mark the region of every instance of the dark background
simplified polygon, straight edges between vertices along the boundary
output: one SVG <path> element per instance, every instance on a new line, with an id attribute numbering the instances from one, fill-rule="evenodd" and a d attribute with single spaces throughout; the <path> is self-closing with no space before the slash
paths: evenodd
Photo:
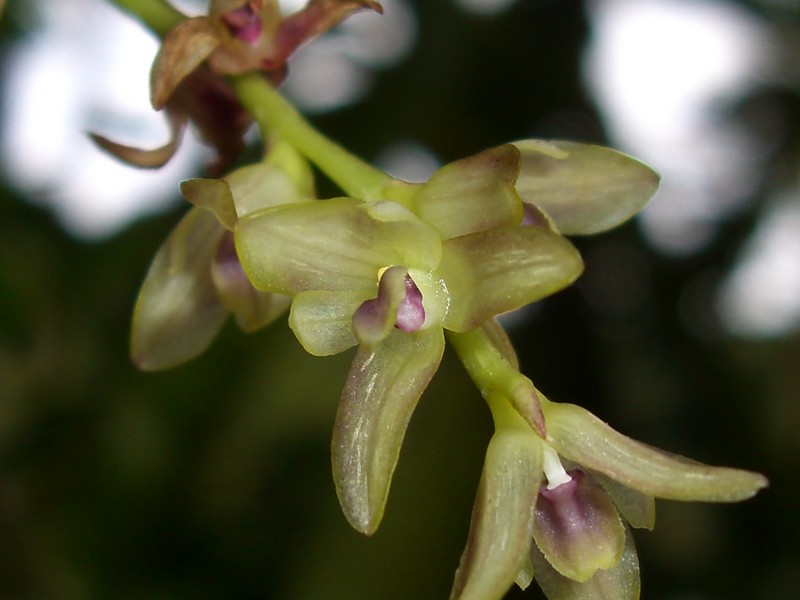
<path id="1" fill-rule="evenodd" d="M 156 248 L 178 218 L 179 210 L 139 221 L 109 240 L 81 243 L 62 231 L 50 215 L 0 183 L 0 599 L 142 598 L 445 599 L 466 538 L 471 506 L 492 424 L 488 411 L 450 351 L 411 422 L 381 529 L 369 540 L 350 529 L 339 510 L 330 476 L 329 439 L 339 392 L 352 354 L 319 360 L 305 355 L 282 320 L 260 334 L 245 336 L 229 323 L 211 350 L 190 364 L 158 375 L 136 372 L 126 356 L 129 318 L 139 283 Z M 637 533 L 645 600 L 800 598 L 800 492 L 797 484 L 800 411 L 800 339 L 794 330 L 768 340 L 747 340 L 686 325 L 706 318 L 704 296 L 693 295 L 699 273 L 727 271 L 758 220 L 774 178 L 766 178 L 746 210 L 726 222 L 714 241 L 697 253 L 679 258 L 664 256 L 649 245 L 634 222 L 596 238 L 577 240 L 587 260 L 587 274 L 575 287 L 548 300 L 511 331 L 525 371 L 550 398 L 582 404 L 630 436 L 702 461 L 759 470 L 770 478 L 771 487 L 744 505 L 659 504 L 656 531 Z M 522 136 L 557 137 L 605 143 L 605 126 L 580 82 L 580 57 L 589 32 L 582 2 L 522 0 L 496 18 L 471 17 L 444 0 L 415 1 L 420 28 L 416 51 L 401 65 L 378 75 L 372 93 L 359 104 L 313 119 L 321 129 L 362 156 L 373 157 L 393 139 L 418 139 L 446 162 Z M 728 117 L 747 120 L 760 110 L 779 110 L 782 124 L 773 162 L 798 165 L 800 95 L 787 84 L 743 96 Z M 749 6 L 784 39 L 798 24 L 795 11 Z M 512 591 L 509 598 L 540 598 L 534 585 L 528 592 Z M 7 39 L 26 34 L 6 23 Z M 644 301 L 624 303 L 629 290 Z"/>

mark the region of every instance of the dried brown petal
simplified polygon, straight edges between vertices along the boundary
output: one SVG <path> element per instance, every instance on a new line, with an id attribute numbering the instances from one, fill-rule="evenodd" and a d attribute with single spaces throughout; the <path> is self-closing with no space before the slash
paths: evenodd
<path id="1" fill-rule="evenodd" d="M 206 17 L 196 17 L 180 23 L 167 34 L 152 67 L 150 76 L 151 94 L 151 102 L 156 111 L 164 107 L 180 83 L 191 73 L 219 46 L 222 41 L 218 32 Z"/>
<path id="2" fill-rule="evenodd" d="M 269 71 L 283 66 L 288 58 L 296 49 L 335 26 L 355 11 L 367 9 L 382 14 L 383 10 L 379 3 L 371 0 L 310 0 L 307 6 L 302 10 L 287 17 L 281 22 L 274 45 L 273 55 L 264 57 L 262 61 L 262 68 Z"/>
<path id="3" fill-rule="evenodd" d="M 174 111 L 168 111 L 168 119 L 170 126 L 170 139 L 164 146 L 149 150 L 137 148 L 115 142 L 101 135 L 89 132 L 89 136 L 94 143 L 112 155 L 129 164 L 143 168 L 159 168 L 166 164 L 175 153 L 180 141 L 183 128 L 186 122 L 186 117 Z"/>

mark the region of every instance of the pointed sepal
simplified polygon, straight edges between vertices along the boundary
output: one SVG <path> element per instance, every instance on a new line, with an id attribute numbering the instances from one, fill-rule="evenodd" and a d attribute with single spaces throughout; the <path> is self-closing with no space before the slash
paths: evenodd
<path id="1" fill-rule="evenodd" d="M 184 127 L 187 120 L 185 116 L 175 111 L 167 110 L 167 119 L 169 127 L 169 139 L 164 145 L 151 149 L 143 149 L 119 143 L 97 133 L 88 133 L 90 139 L 99 147 L 118 159 L 131 165 L 146 169 L 155 169 L 164 166 L 174 155 L 179 145 Z"/>
<path id="2" fill-rule="evenodd" d="M 757 473 L 732 468 L 708 466 L 649 446 L 621 434 L 583 408 L 570 404 L 554 403 L 542 398 L 542 404 L 548 429 L 548 440 L 560 455 L 591 470 L 597 471 L 628 487 L 650 496 L 683 501 L 734 502 L 748 499 L 768 484 L 766 478 Z"/>
<path id="3" fill-rule="evenodd" d="M 211 274 L 211 264 L 219 242 L 225 230 L 211 214 L 201 209 L 192 207 L 169 235 L 157 252 L 145 278 L 134 309 L 131 339 L 131 355 L 134 363 L 143 370 L 155 370 L 169 368 L 195 357 L 205 350 L 217 334 L 226 319 L 227 312 L 219 302 Z"/>
<path id="4" fill-rule="evenodd" d="M 531 543 L 534 523 L 534 507 L 542 478 L 542 442 L 530 429 L 497 429 L 488 446 L 478 492 L 473 509 L 468 541 L 455 577 L 450 600 L 490 600 L 502 598 L 523 569 Z"/>
<path id="5" fill-rule="evenodd" d="M 418 401 L 438 367 L 444 350 L 444 335 L 439 327 L 410 334 L 396 330 L 371 352 L 358 351 L 350 369 L 337 414 L 332 441 L 332 465 L 337 494 L 345 516 L 354 528 L 368 535 L 374 533 L 382 519 L 391 481 L 407 426 Z"/>
<path id="6" fill-rule="evenodd" d="M 503 226 L 520 224 L 523 214 L 523 205 L 513 186 L 519 171 L 519 152 L 513 145 L 504 145 L 448 164 L 436 171 L 420 189 L 417 199 L 417 215 L 438 229 L 444 240 Z"/>
<path id="7" fill-rule="evenodd" d="M 515 187 L 523 201 L 543 209 L 561 233 L 568 235 L 597 233 L 613 228 L 632 217 L 647 203 L 657 190 L 660 178 L 652 169 L 633 158 L 617 151 L 599 146 L 562 141 L 524 140 L 513 144 L 521 153 L 520 173 Z"/>
<path id="8" fill-rule="evenodd" d="M 567 239 L 560 235 L 539 227 L 510 226 L 481 232 L 448 240 L 443 245 L 442 259 L 438 271 L 445 281 L 453 301 L 444 320 L 445 328 L 459 332 L 473 329 L 494 316 L 516 309 L 561 290 L 573 282 L 583 270 L 583 263 L 579 253 Z"/>

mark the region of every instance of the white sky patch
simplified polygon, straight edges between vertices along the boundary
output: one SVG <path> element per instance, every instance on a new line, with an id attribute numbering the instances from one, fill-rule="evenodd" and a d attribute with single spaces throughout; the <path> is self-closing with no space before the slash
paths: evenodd
<path id="1" fill-rule="evenodd" d="M 718 308 L 724 323 L 730 331 L 744 336 L 765 337 L 781 335 L 800 326 L 800 190 L 794 190 L 793 194 L 779 199 L 761 218 L 756 230 L 746 246 L 736 266 L 721 289 Z"/>
<path id="2" fill-rule="evenodd" d="M 337 109 L 353 103 L 364 97 L 370 91 L 375 69 L 389 68 L 403 61 L 413 50 L 417 37 L 417 24 L 415 15 L 405 0 L 382 0 L 383 15 L 370 11 L 358 12 L 345 20 L 335 29 L 298 51 L 289 61 L 289 76 L 283 86 L 283 90 L 303 111 L 320 113 Z"/>
<path id="3" fill-rule="evenodd" d="M 410 141 L 396 142 L 383 149 L 376 158 L 375 164 L 392 176 L 408 182 L 419 183 L 427 181 L 430 177 L 441 165 L 439 159 L 426 147 L 418 142 Z"/>
<path id="4" fill-rule="evenodd" d="M 771 48 L 766 30 L 745 10 L 728 3 L 710 0 L 595 0 L 589 4 L 593 34 L 585 58 L 585 76 L 608 125 L 613 144 L 654 166 L 663 176 L 662 188 L 641 216 L 645 232 L 655 246 L 670 253 L 690 253 L 702 247 L 716 233 L 716 224 L 738 208 L 751 190 L 760 165 L 760 153 L 754 142 L 732 123 L 721 119 L 716 108 L 721 101 L 731 100 L 755 82 L 767 79 Z"/>
<path id="5" fill-rule="evenodd" d="M 11 183 L 30 199 L 50 206 L 67 230 L 79 237 L 95 238 L 110 235 L 141 214 L 158 210 L 177 197 L 177 182 L 194 172 L 203 153 L 199 145 L 186 137 L 179 153 L 164 170 L 144 171 L 124 165 L 95 147 L 85 135 L 90 129 L 124 143 L 152 148 L 163 144 L 169 138 L 164 117 L 153 112 L 148 99 L 149 68 L 157 48 L 155 39 L 134 21 L 102 0 L 73 0 L 69 3 L 37 2 L 45 25 L 23 40 L 10 53 L 4 84 L 5 95 L 0 159 Z"/>

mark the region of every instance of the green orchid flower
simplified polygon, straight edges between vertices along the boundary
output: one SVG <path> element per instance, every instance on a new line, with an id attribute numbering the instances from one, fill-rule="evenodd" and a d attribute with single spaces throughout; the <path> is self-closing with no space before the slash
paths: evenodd
<path id="1" fill-rule="evenodd" d="M 343 393 L 333 437 L 334 476 L 344 513 L 355 528 L 369 534 L 379 525 L 405 430 L 419 398 L 438 367 L 444 348 L 443 331 L 462 333 L 478 328 L 493 331 L 492 318 L 540 299 L 570 285 L 583 270 L 579 252 L 556 230 L 567 215 L 605 212 L 608 227 L 627 218 L 650 198 L 659 179 L 648 167 L 612 150 L 566 143 L 550 147 L 541 142 L 522 142 L 498 147 L 441 167 L 424 185 L 392 181 L 385 188 L 385 200 L 368 202 L 343 197 L 311 204 L 276 206 L 237 220 L 235 231 L 236 248 L 248 277 L 257 289 L 293 296 L 289 323 L 299 341 L 310 354 L 325 356 L 359 345 Z M 542 418 L 531 383 L 522 383 L 509 392 L 519 412 L 533 429 L 542 429 Z M 600 177 L 601 183 L 590 198 L 582 198 L 576 177 L 560 196 L 545 185 L 554 172 L 561 180 L 569 170 L 581 172 L 584 182 Z M 544 173 L 541 165 L 555 161 L 559 166 Z"/>
<path id="2" fill-rule="evenodd" d="M 551 402 L 540 395 L 547 429 L 546 439 L 539 436 L 515 413 L 501 406 L 509 402 L 497 393 L 488 398 L 496 418 L 496 431 L 488 448 L 466 548 L 455 578 L 451 599 L 499 600 L 514 582 L 524 589 L 535 579 L 550 600 L 597 599 L 633 600 L 639 597 L 639 574 L 636 553 L 629 527 L 652 529 L 655 522 L 655 498 L 708 502 L 736 502 L 750 498 L 768 483 L 761 474 L 736 469 L 708 466 L 660 451 L 624 436 L 579 406 Z"/>
<path id="3" fill-rule="evenodd" d="M 179 222 L 156 253 L 140 290 L 134 310 L 131 338 L 131 355 L 135 365 L 144 370 L 157 370 L 169 368 L 191 359 L 205 351 L 221 329 L 229 314 L 233 314 L 240 329 L 249 333 L 268 325 L 288 309 L 290 297 L 256 290 L 245 276 L 234 247 L 232 230 L 237 219 L 268 206 L 310 201 L 314 194 L 312 175 L 307 163 L 287 145 L 275 142 L 265 161 L 241 168 L 220 179 L 192 179 L 181 183 L 182 194 L 193 206 Z"/>
<path id="4" fill-rule="evenodd" d="M 444 240 L 438 230 L 399 204 L 391 201 L 364 203 L 349 197 L 318 202 L 271 207 L 238 220 L 235 229 L 236 249 L 248 276 L 257 289 L 294 296 L 288 322 L 303 347 L 313 355 L 331 355 L 356 345 L 360 346 L 347 378 L 334 430 L 333 449 L 334 475 L 343 509 L 354 528 L 372 534 L 381 520 L 391 478 L 407 424 L 420 397 L 437 368 L 444 349 L 444 330 L 467 332 L 495 316 L 543 298 L 570 284 L 583 270 L 579 254 L 566 239 L 547 228 L 507 225 L 486 229 L 461 222 L 475 232 Z M 516 208 L 521 221 L 522 206 Z"/>

